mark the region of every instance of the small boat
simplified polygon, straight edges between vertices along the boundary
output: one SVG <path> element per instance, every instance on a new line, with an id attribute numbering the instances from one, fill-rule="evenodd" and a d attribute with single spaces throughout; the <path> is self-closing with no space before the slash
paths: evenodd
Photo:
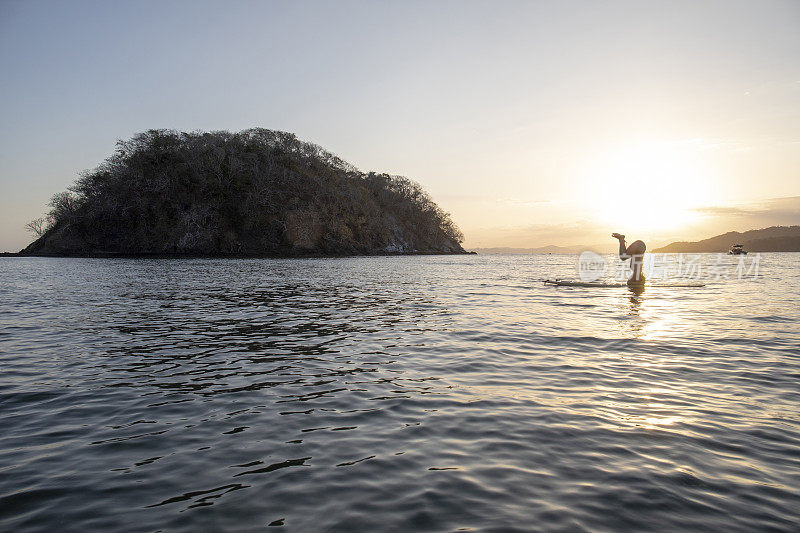
<path id="1" fill-rule="evenodd" d="M 730 255 L 746 255 L 748 252 L 743 249 L 743 245 L 741 244 L 734 244 L 728 253 Z"/>

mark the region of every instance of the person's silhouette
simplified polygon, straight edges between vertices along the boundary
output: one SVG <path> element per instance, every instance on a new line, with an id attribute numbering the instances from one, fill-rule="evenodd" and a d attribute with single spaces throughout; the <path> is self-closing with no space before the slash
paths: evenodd
<path id="1" fill-rule="evenodd" d="M 633 289 L 642 289 L 644 286 L 645 278 L 642 272 L 643 262 L 643 256 L 647 247 L 644 242 L 640 240 L 635 241 L 626 247 L 625 240 L 625 235 L 614 233 L 611 236 L 619 240 L 619 256 L 622 261 L 630 259 L 633 272 L 626 284 Z"/>

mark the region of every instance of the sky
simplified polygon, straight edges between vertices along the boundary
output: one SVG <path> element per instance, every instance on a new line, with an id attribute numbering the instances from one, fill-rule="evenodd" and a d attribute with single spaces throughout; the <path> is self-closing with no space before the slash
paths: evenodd
<path id="1" fill-rule="evenodd" d="M 465 247 L 573 245 L 605 243 L 613 230 L 656 244 L 705 237 L 726 231 L 800 223 L 800 3 L 796 1 L 452 1 L 196 1 L 0 1 L 0 250 L 18 251 L 33 239 L 23 225 L 46 212 L 49 198 L 69 186 L 83 170 L 94 168 L 113 152 L 115 142 L 151 128 L 236 131 L 256 127 L 290 131 L 333 152 L 363 170 L 405 175 L 419 182 L 465 232 Z"/>

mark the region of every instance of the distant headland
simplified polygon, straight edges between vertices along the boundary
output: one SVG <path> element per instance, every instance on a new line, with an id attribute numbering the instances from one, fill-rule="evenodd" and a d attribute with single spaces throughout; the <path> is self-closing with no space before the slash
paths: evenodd
<path id="1" fill-rule="evenodd" d="M 258 128 L 234 133 L 225 131 L 184 133 L 170 130 L 150 130 L 118 143 L 115 153 L 94 170 L 85 173 L 66 191 L 53 196 L 48 215 L 27 225 L 39 237 L 19 255 L 68 256 L 211 255 L 234 256 L 282 256 L 467 253 L 462 247 L 463 235 L 446 212 L 441 209 L 417 183 L 405 177 L 361 171 L 317 145 L 298 140 L 294 134 Z"/>
<path id="2" fill-rule="evenodd" d="M 774 226 L 766 228 L 741 232 L 729 232 L 699 241 L 689 242 L 682 241 L 672 243 L 666 246 L 652 250 L 656 253 L 719 253 L 726 252 L 735 244 L 742 244 L 745 250 L 751 252 L 800 252 L 800 225 L 792 226 Z"/>
<path id="3" fill-rule="evenodd" d="M 473 248 L 470 250 L 480 254 L 484 254 L 491 255 L 495 254 L 500 255 L 517 255 L 540 254 L 578 254 L 584 251 L 589 250 L 594 251 L 595 246 L 580 245 L 564 246 L 549 245 L 545 246 L 530 248 L 508 247 L 483 247 Z"/>

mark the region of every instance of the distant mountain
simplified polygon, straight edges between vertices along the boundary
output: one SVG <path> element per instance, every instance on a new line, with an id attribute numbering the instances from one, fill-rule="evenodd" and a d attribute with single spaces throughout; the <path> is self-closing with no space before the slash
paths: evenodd
<path id="1" fill-rule="evenodd" d="M 745 250 L 749 252 L 791 252 L 800 251 L 800 225 L 792 226 L 775 226 L 762 229 L 739 232 L 730 232 L 703 240 L 692 242 L 681 241 L 672 243 L 666 246 L 652 250 L 656 253 L 714 253 L 727 252 L 733 244 L 742 244 Z"/>
<path id="2" fill-rule="evenodd" d="M 494 247 L 484 248 L 470 248 L 470 250 L 481 254 L 540 254 L 544 253 L 565 254 L 578 254 L 587 250 L 597 251 L 601 247 L 580 245 L 570 246 L 563 246 L 549 245 L 547 246 L 532 248 Z"/>
<path id="3" fill-rule="evenodd" d="M 298 140 L 293 134 L 263 129 L 252 129 L 234 133 L 224 131 L 183 133 L 169 130 L 151 130 L 119 143 L 116 152 L 95 170 L 85 173 L 68 191 L 54 195 L 48 217 L 29 222 L 28 229 L 41 236 L 20 253 L 27 255 L 222 255 L 257 256 L 466 253 L 460 245 L 463 235 L 450 218 L 417 183 L 405 177 L 362 172 L 319 146 Z"/>

